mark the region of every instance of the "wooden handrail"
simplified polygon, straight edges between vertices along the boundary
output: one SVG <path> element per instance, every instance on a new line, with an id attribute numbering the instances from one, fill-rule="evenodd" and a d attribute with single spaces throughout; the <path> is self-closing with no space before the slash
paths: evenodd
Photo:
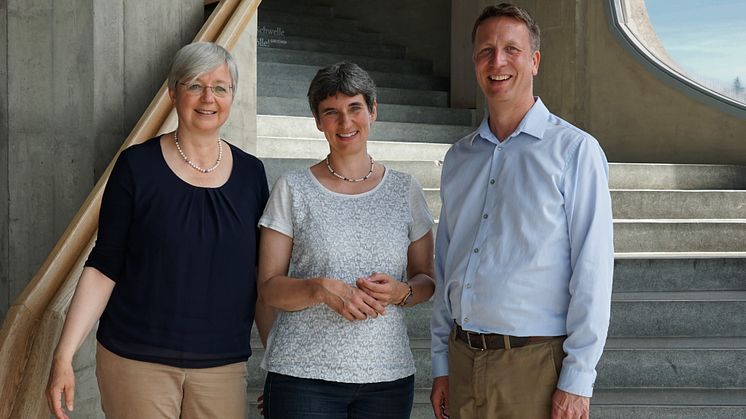
<path id="1" fill-rule="evenodd" d="M 84 261 L 95 239 L 99 210 L 104 189 L 114 164 L 120 152 L 130 146 L 144 141 L 171 125 L 175 125 L 175 117 L 169 122 L 168 117 L 172 107 L 167 92 L 167 82 L 164 83 L 143 114 L 105 171 L 36 274 L 7 311 L 0 333 L 0 404 L 0 419 L 12 417 L 39 417 L 36 413 L 26 412 L 27 408 L 16 403 L 20 399 L 32 398 L 38 406 L 38 399 L 43 399 L 42 390 L 51 359 L 52 347 L 50 341 L 57 339 L 67 306 Z M 193 41 L 213 41 L 231 50 L 256 12 L 261 0 L 221 0 Z M 36 345 L 38 330 L 43 329 L 55 336 L 42 338 Z M 26 374 L 29 358 L 33 358 L 33 375 Z M 37 394 L 19 394 L 30 391 Z"/>

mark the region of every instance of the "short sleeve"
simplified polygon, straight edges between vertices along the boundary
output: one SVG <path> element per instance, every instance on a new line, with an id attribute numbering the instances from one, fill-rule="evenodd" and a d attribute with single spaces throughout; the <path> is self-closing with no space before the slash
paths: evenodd
<path id="1" fill-rule="evenodd" d="M 93 267 L 115 282 L 119 280 L 124 269 L 129 231 L 131 222 L 134 203 L 134 187 L 132 173 L 128 163 L 126 149 L 118 158 L 111 173 L 104 191 L 99 216 L 98 233 L 95 246 L 91 252 L 85 266 Z"/>
<path id="2" fill-rule="evenodd" d="M 259 221 L 259 226 L 272 229 L 293 238 L 292 208 L 292 194 L 290 186 L 288 184 L 286 176 L 281 176 L 276 182 L 273 187 L 268 201 L 263 214 Z"/>
<path id="3" fill-rule="evenodd" d="M 423 237 L 432 227 L 434 223 L 432 216 L 428 208 L 426 200 L 421 186 L 415 177 L 411 177 L 409 193 L 409 201 L 412 218 L 412 222 L 409 229 L 409 240 L 413 242 Z"/>

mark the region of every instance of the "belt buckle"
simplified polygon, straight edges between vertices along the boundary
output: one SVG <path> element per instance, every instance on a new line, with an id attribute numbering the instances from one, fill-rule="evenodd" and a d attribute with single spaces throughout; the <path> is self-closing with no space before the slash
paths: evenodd
<path id="1" fill-rule="evenodd" d="M 485 337 L 483 334 L 474 333 L 467 331 L 466 332 L 467 338 L 467 342 L 470 348 L 473 349 L 483 351 L 488 348 L 487 347 Z M 474 346 L 472 343 L 472 338 L 471 340 L 472 335 L 475 335 L 480 337 L 482 346 L 480 347 Z"/>

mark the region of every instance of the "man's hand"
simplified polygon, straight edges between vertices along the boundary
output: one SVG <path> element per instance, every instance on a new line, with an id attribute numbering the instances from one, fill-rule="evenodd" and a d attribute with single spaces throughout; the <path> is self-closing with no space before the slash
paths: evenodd
<path id="1" fill-rule="evenodd" d="M 438 419 L 448 419 L 449 415 L 449 385 L 448 376 L 440 376 L 434 378 L 430 398 L 435 416 Z"/>
<path id="2" fill-rule="evenodd" d="M 552 419 L 589 419 L 589 410 L 590 398 L 571 394 L 558 389 L 555 392 L 552 399 Z"/>

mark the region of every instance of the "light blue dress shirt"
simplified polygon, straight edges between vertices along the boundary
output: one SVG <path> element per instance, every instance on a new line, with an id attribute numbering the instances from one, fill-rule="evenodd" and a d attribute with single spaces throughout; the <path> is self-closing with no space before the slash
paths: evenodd
<path id="1" fill-rule="evenodd" d="M 448 336 L 455 320 L 466 330 L 483 333 L 497 333 L 515 336 L 568 336 L 564 344 L 566 354 L 558 384 L 558 389 L 590 398 L 596 375 L 595 368 L 602 353 L 608 329 L 613 268 L 613 231 L 607 160 L 597 141 L 591 136 L 549 112 L 538 97 L 535 103 L 512 134 L 502 144 L 490 130 L 486 116 L 479 128 L 453 145 L 446 155 L 442 171 L 441 188 L 442 207 L 436 241 L 436 288 L 432 321 L 432 360 L 434 377 L 448 375 Z"/>

